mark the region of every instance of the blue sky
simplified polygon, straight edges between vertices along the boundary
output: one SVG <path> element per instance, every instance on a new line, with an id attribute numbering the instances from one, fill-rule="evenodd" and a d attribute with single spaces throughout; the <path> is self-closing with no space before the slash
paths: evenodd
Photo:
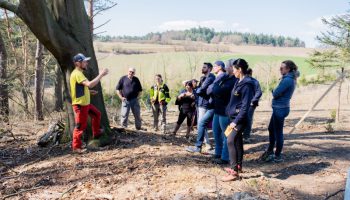
<path id="1" fill-rule="evenodd" d="M 273 34 L 296 37 L 306 42 L 307 47 L 313 47 L 317 46 L 317 42 L 315 38 L 320 32 L 326 30 L 321 21 L 322 17 L 329 18 L 332 16 L 345 13 L 350 7 L 349 0 L 264 0 L 247 0 L 243 1 L 225 0 L 176 0 L 171 1 L 167 0 L 117 0 L 118 4 L 117 6 L 99 15 L 95 19 L 95 27 L 110 19 L 112 21 L 94 32 L 99 32 L 106 31 L 103 35 L 142 35 L 151 32 L 170 30 L 182 30 L 200 26 L 213 28 L 218 31 L 234 31 Z"/>

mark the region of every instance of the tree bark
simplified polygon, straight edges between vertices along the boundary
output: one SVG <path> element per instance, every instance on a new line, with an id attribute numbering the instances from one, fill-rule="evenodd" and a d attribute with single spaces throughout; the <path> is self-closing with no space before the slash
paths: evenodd
<path id="1" fill-rule="evenodd" d="M 90 21 L 89 20 L 90 24 L 90 30 L 92 35 L 93 35 L 94 23 L 94 15 L 93 17 L 94 13 L 94 0 L 88 0 L 89 6 L 88 11 L 89 9 L 89 14 L 88 14 Z"/>
<path id="2" fill-rule="evenodd" d="M 0 0 L 0 6 L 13 12 L 24 21 L 24 22 L 39 40 L 52 54 L 55 57 L 59 64 L 65 77 L 65 87 L 69 86 L 69 77 L 67 77 L 73 69 L 72 57 L 78 53 L 82 53 L 91 58 L 88 69 L 84 71 L 89 81 L 96 77 L 99 73 L 96 57 L 94 52 L 93 43 L 89 20 L 85 8 L 83 0 L 27 0 L 20 0 L 18 5 L 11 4 L 4 0 Z M 109 133 L 109 123 L 103 99 L 101 84 L 100 83 L 92 89 L 99 91 L 98 94 L 91 98 L 91 103 L 99 109 L 102 115 L 101 120 L 101 124 Z M 66 103 L 71 104 L 65 97 Z"/>
<path id="3" fill-rule="evenodd" d="M 3 38 L 2 37 L 1 32 L 0 35 L 0 115 L 3 121 L 8 122 L 9 120 L 9 96 L 7 82 L 7 54 Z"/>
<path id="4" fill-rule="evenodd" d="M 54 85 L 55 89 L 55 104 L 54 111 L 55 111 L 59 112 L 63 110 L 63 99 L 62 82 L 62 73 L 60 67 L 57 65 L 56 64 L 55 71 L 55 80 Z"/>
<path id="5" fill-rule="evenodd" d="M 37 46 L 35 58 L 36 59 L 35 62 L 35 120 L 39 120 L 40 121 L 44 120 L 43 107 L 43 91 L 44 71 L 44 66 L 42 62 L 43 58 L 43 45 L 39 42 L 41 41 L 37 40 Z"/>

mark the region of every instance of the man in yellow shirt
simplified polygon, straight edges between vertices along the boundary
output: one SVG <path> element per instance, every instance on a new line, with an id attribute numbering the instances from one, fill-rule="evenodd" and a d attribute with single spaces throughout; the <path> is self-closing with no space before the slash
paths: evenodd
<path id="1" fill-rule="evenodd" d="M 100 124 L 101 114 L 99 110 L 94 106 L 90 102 L 90 93 L 93 95 L 97 94 L 97 91 L 93 90 L 89 90 L 89 88 L 94 88 L 102 78 L 102 77 L 108 74 L 108 70 L 104 69 L 100 72 L 98 76 L 91 81 L 88 80 L 82 72 L 87 69 L 88 63 L 87 61 L 90 60 L 90 57 L 86 57 L 80 53 L 73 57 L 75 68 L 72 72 L 70 78 L 70 85 L 73 109 L 75 113 L 75 121 L 76 125 L 73 134 L 73 140 L 72 145 L 73 151 L 77 152 L 81 151 L 82 145 L 81 137 L 87 126 L 88 115 L 91 117 L 92 125 L 93 137 L 98 138 L 102 133 L 102 129 L 100 129 Z"/>

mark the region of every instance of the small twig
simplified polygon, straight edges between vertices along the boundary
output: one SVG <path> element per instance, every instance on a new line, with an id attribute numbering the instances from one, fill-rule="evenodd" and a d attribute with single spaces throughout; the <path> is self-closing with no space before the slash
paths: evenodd
<path id="1" fill-rule="evenodd" d="M 37 159 L 22 166 L 24 167 L 28 166 L 32 164 L 42 160 L 45 156 L 49 155 L 49 154 L 52 150 L 54 147 L 59 146 L 56 144 L 52 146 L 51 146 L 49 150 L 44 154 Z"/>
<path id="2" fill-rule="evenodd" d="M 215 192 L 217 195 L 217 199 L 219 200 L 220 198 L 220 194 L 218 186 L 218 183 L 217 176 L 209 173 L 208 175 L 214 176 L 215 180 L 215 185 L 216 189 L 215 187 Z"/>
<path id="3" fill-rule="evenodd" d="M 327 200 L 334 196 L 336 196 L 338 193 L 343 192 L 346 190 L 342 189 L 340 190 L 339 190 L 334 193 L 333 193 L 325 198 L 325 200 Z"/>
<path id="4" fill-rule="evenodd" d="M 64 192 L 62 194 L 60 198 L 61 200 L 63 198 L 65 194 L 69 193 L 69 192 L 77 187 L 77 184 L 76 184 Z"/>
<path id="5" fill-rule="evenodd" d="M 11 166 L 10 166 L 5 163 L 1 161 L 0 160 L 0 165 L 2 165 L 9 169 L 11 171 L 18 174 L 19 173 L 21 173 L 13 169 L 11 169 Z"/>
<path id="6" fill-rule="evenodd" d="M 4 199 L 14 196 L 18 195 L 25 192 L 36 190 L 45 187 L 43 186 L 38 186 L 40 187 L 36 187 L 28 189 L 22 190 L 18 192 L 8 195 L 3 197 L 2 199 Z"/>

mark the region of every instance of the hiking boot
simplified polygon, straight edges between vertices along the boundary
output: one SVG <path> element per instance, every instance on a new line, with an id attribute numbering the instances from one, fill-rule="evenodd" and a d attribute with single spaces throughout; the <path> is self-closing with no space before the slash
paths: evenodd
<path id="1" fill-rule="evenodd" d="M 274 153 L 271 151 L 265 151 L 260 158 L 261 160 L 267 162 L 266 160 L 270 157 L 271 157 L 272 154 L 272 157 Z"/>
<path id="2" fill-rule="evenodd" d="M 278 155 L 280 156 L 274 156 L 274 160 L 273 160 L 275 163 L 279 163 L 284 161 L 284 158 L 283 160 L 282 155 Z"/>
<path id="3" fill-rule="evenodd" d="M 201 148 L 196 146 L 188 146 L 190 147 L 186 147 L 186 151 L 194 153 L 200 153 L 201 152 Z"/>
<path id="4" fill-rule="evenodd" d="M 219 165 L 225 165 L 229 164 L 229 161 L 225 160 L 223 160 L 220 158 L 221 159 L 217 159 L 213 160 L 213 163 Z"/>

